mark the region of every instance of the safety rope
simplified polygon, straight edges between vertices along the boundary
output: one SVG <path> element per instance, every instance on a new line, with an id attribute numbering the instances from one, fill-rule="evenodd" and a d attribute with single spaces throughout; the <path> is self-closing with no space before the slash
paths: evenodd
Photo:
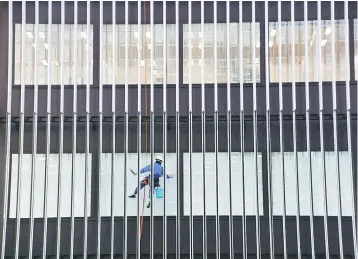
<path id="1" fill-rule="evenodd" d="M 144 215 L 144 209 L 146 196 L 145 187 L 144 189 L 144 193 L 142 205 L 142 213 L 141 218 L 140 233 L 140 240 L 142 236 L 143 223 Z"/>
<path id="2" fill-rule="evenodd" d="M 144 23 L 143 28 L 144 26 L 144 31 L 141 38 L 145 40 L 142 43 L 142 51 L 144 48 L 144 67 L 145 79 L 144 77 L 145 82 L 144 83 L 145 91 L 144 95 L 145 99 L 145 116 L 148 116 L 148 112 L 147 89 L 147 47 L 146 49 L 147 41 L 146 35 L 147 29 L 147 23 L 146 16 L 147 18 L 146 11 L 147 13 L 146 7 L 146 3 L 144 0 Z M 145 188 L 144 190 L 144 195 L 142 205 L 141 225 L 140 226 L 140 239 L 142 235 L 144 216 L 144 211 L 145 197 L 146 199 L 145 192 Z M 146 119 L 145 122 L 145 153 L 148 153 L 148 123 Z M 149 192 L 151 192 L 152 191 L 150 187 L 148 188 L 150 188 Z M 138 100 L 139 103 L 142 100 Z M 138 3 L 141 4 L 141 1 Z"/>

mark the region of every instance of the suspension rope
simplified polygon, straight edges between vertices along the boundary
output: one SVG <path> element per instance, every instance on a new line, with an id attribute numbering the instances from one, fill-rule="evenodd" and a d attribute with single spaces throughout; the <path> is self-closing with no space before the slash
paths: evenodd
<path id="1" fill-rule="evenodd" d="M 143 28 L 144 26 L 144 31 L 142 35 L 142 39 L 144 39 L 144 41 L 142 41 L 142 51 L 144 48 L 144 71 L 145 75 L 144 82 L 145 94 L 144 92 L 145 104 L 145 116 L 148 116 L 148 102 L 147 97 L 148 99 L 147 92 L 147 47 L 146 49 L 147 41 L 146 35 L 147 29 L 147 23 L 146 16 L 147 18 L 146 11 L 147 13 L 146 7 L 146 3 L 144 0 L 144 23 Z M 140 229 L 140 239 L 142 235 L 144 216 L 144 211 L 145 197 L 146 199 L 145 192 L 145 188 L 144 190 L 144 195 L 142 205 L 142 211 Z M 148 123 L 146 119 L 145 124 L 145 153 L 148 153 Z M 148 188 L 150 188 L 149 192 L 151 192 L 152 191 L 150 187 Z M 149 7 L 149 13 L 150 11 L 150 5 Z M 139 103 L 142 100 L 138 100 Z M 141 4 L 141 1 L 138 3 Z"/>

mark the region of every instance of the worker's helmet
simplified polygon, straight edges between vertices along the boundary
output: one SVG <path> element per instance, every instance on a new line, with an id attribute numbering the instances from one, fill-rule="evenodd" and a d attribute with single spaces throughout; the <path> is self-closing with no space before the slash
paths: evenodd
<path id="1" fill-rule="evenodd" d="M 155 159 L 156 161 L 160 161 L 162 164 L 163 160 L 163 157 L 160 155 L 156 155 Z"/>

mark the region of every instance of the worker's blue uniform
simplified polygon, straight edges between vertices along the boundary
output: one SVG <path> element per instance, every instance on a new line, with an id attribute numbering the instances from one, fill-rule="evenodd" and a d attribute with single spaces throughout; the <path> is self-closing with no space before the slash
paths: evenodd
<path id="1" fill-rule="evenodd" d="M 149 198 L 151 197 L 151 193 L 152 193 L 156 187 L 160 187 L 160 177 L 164 176 L 163 175 L 163 171 L 164 171 L 160 161 L 156 161 L 153 165 L 153 171 L 154 180 L 152 188 L 152 192 L 150 190 L 149 194 Z M 151 175 L 150 175 L 146 177 L 140 182 L 140 189 L 141 189 L 147 185 L 150 184 Z M 151 165 L 148 165 L 140 170 L 140 174 L 146 173 L 151 171 L 152 167 Z M 133 194 L 128 197 L 133 198 L 135 198 L 137 194 L 138 190 L 138 188 L 136 188 Z M 169 175 L 168 175 L 165 176 L 169 179 L 173 177 Z M 148 209 L 150 206 L 150 199 L 147 206 Z"/>
<path id="2" fill-rule="evenodd" d="M 153 164 L 154 170 L 154 178 L 159 178 L 163 176 L 163 169 L 162 165 L 156 162 Z M 140 170 L 140 172 L 141 174 L 146 173 L 151 171 L 151 165 L 149 165 L 145 167 Z"/>
<path id="3" fill-rule="evenodd" d="M 156 162 L 153 164 L 154 174 L 153 172 L 154 178 L 153 190 L 152 190 L 153 192 L 155 188 L 160 186 L 160 182 L 159 178 L 163 176 L 163 168 L 161 164 Z M 140 189 L 149 184 L 150 184 L 150 180 L 151 176 L 150 175 L 146 177 L 140 182 Z M 140 172 L 141 174 L 146 173 L 151 171 L 151 165 L 148 165 L 140 170 Z M 137 188 L 136 188 L 134 192 L 134 195 L 136 195 L 138 191 Z"/>

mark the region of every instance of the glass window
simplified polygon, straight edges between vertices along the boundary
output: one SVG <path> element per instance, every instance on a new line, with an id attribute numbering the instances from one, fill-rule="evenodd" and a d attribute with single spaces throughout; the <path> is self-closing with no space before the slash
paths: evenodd
<path id="1" fill-rule="evenodd" d="M 64 27 L 63 65 L 63 83 L 66 84 L 88 84 L 87 61 L 87 49 L 89 48 L 90 71 L 89 76 L 90 79 L 89 84 L 93 83 L 93 28 L 92 24 L 90 30 L 90 35 L 87 35 L 87 25 L 77 25 L 77 35 L 74 35 L 74 25 L 65 24 Z M 39 24 L 38 49 L 38 84 L 43 85 L 48 84 L 48 69 L 51 65 L 51 84 L 60 85 L 61 81 L 61 25 L 57 24 L 52 24 L 51 39 L 51 44 L 48 43 L 49 33 L 47 24 Z M 24 39 L 22 36 L 22 24 L 16 24 L 15 29 L 15 85 L 21 84 L 21 62 L 24 62 L 25 81 L 23 83 L 31 85 L 35 84 L 35 52 L 36 48 L 35 43 L 35 24 L 26 24 Z M 76 38 L 77 44 L 77 54 L 75 58 L 74 54 L 74 43 Z M 74 79 L 73 70 L 76 61 L 76 79 Z M 51 48 L 51 61 L 48 60 L 49 48 Z M 24 53 L 21 52 L 21 43 L 24 42 Z"/>
<path id="2" fill-rule="evenodd" d="M 201 24 L 192 24 L 192 47 L 192 64 L 189 64 L 189 28 L 188 24 L 184 24 L 183 29 L 184 36 L 183 51 L 183 80 L 185 84 L 189 84 L 189 68 L 192 72 L 191 82 L 195 84 L 202 84 L 202 71 L 201 66 L 204 65 L 204 83 L 214 83 L 214 24 L 204 23 L 204 33 L 201 29 Z M 243 23 L 243 37 L 242 41 L 243 47 L 243 83 L 253 83 L 252 68 L 252 49 L 254 43 L 256 46 L 256 82 L 260 82 L 260 32 L 259 23 L 255 23 L 255 43 L 252 42 L 251 32 L 253 29 L 253 23 Z M 227 27 L 226 23 L 217 23 L 217 83 L 227 83 L 227 57 Z M 231 23 L 229 28 L 230 32 L 230 62 L 231 66 L 230 71 L 230 83 L 240 83 L 240 78 L 239 72 L 240 67 L 239 34 L 239 23 Z M 202 50 L 204 53 L 204 59 L 202 62 L 201 57 Z M 204 39 L 204 46 L 202 46 L 202 36 Z"/>
<path id="3" fill-rule="evenodd" d="M 33 212 L 35 218 L 43 218 L 45 177 L 45 168 L 46 162 L 44 153 L 35 155 L 36 170 L 34 173 L 34 180 L 33 184 L 34 196 Z M 75 171 L 73 184 L 74 190 L 74 217 L 84 217 L 84 196 L 86 184 L 85 183 L 85 165 L 86 163 L 85 154 L 76 154 Z M 32 163 L 32 154 L 24 154 L 22 157 L 22 167 L 20 171 L 21 182 L 20 201 L 20 218 L 30 218 L 31 179 Z M 47 216 L 51 218 L 57 217 L 58 187 L 59 159 L 59 154 L 49 154 L 48 175 L 47 206 Z M 71 192 L 72 154 L 63 154 L 63 166 L 61 174 L 61 195 L 60 199 L 61 205 L 61 217 L 71 217 Z M 13 153 L 11 162 L 10 191 L 10 199 L 9 218 L 16 218 L 17 194 L 19 155 Z M 91 154 L 89 154 L 87 186 L 87 215 L 91 216 Z"/>
<path id="4" fill-rule="evenodd" d="M 354 55 L 355 73 L 355 79 L 357 82 L 358 78 L 358 21 L 356 18 L 354 21 Z"/>
<path id="5" fill-rule="evenodd" d="M 295 171 L 294 156 L 294 152 L 285 152 L 284 157 L 285 164 L 284 167 L 285 172 L 286 216 L 294 216 L 297 212 L 297 189 L 298 187 L 300 216 L 306 216 L 310 215 L 310 171 L 307 152 L 298 152 L 297 156 L 298 160 L 298 185 L 297 182 L 297 176 Z M 351 160 L 349 152 L 345 151 L 339 151 L 339 160 L 341 196 L 342 216 L 355 216 L 354 212 L 352 209 L 352 203 L 354 200 L 354 193 L 351 187 L 353 180 L 351 174 Z M 324 185 L 324 172 L 322 168 L 322 152 L 311 152 L 312 166 L 312 183 L 314 187 L 313 192 L 313 212 L 315 216 L 323 216 L 325 213 L 324 202 L 325 204 Z M 326 170 L 326 178 L 328 206 L 328 216 L 338 216 L 339 196 L 337 185 L 338 181 L 336 170 L 337 166 L 336 161 L 336 156 L 335 152 L 325 152 Z M 272 159 L 273 214 L 281 216 L 284 212 L 283 208 L 284 194 L 283 192 L 282 171 L 281 167 L 282 159 L 280 152 L 272 152 Z"/>
<path id="6" fill-rule="evenodd" d="M 126 210 L 127 216 L 137 216 L 137 200 L 129 197 L 134 193 L 138 185 L 138 175 L 135 175 L 129 172 L 126 172 L 126 183 L 123 173 L 115 173 L 113 177 L 113 183 L 115 187 L 113 190 L 113 204 L 114 202 L 113 212 L 114 216 L 124 216 L 124 199 L 126 199 Z M 164 188 L 164 180 L 165 184 L 166 205 L 165 212 L 167 216 L 177 216 L 177 198 L 178 192 L 177 188 L 176 165 L 176 153 L 167 153 L 163 166 L 165 165 L 166 174 L 171 174 L 173 178 L 164 178 L 164 176 L 159 178 L 159 184 L 161 188 Z M 99 201 L 101 216 L 104 217 L 111 217 L 111 183 L 112 179 L 111 175 L 112 169 L 112 153 L 104 153 L 101 155 L 102 159 L 100 170 L 101 178 L 100 194 Z M 163 216 L 164 210 L 164 199 L 156 197 L 156 191 L 153 191 L 153 215 L 156 216 Z M 136 193 L 141 202 L 145 202 L 146 207 L 150 201 L 150 186 L 146 185 Z M 114 156 L 114 164 L 116 172 L 122 171 L 125 157 L 123 153 L 116 153 Z M 137 173 L 138 153 L 128 153 L 127 158 L 127 162 L 128 168 L 132 168 Z M 151 164 L 151 153 L 141 153 L 140 158 L 142 168 Z M 139 214 L 146 216 L 150 216 L 150 209 L 141 206 Z M 151 173 L 149 172 L 140 175 L 141 180 L 142 180 Z M 124 186 L 127 186 L 125 194 L 124 192 Z"/>
<path id="7" fill-rule="evenodd" d="M 332 61 L 331 41 L 332 25 L 331 21 L 322 21 L 321 34 L 321 69 L 322 81 L 332 81 L 332 67 L 335 66 L 337 82 L 346 80 L 345 57 L 345 28 L 343 19 L 334 22 L 335 34 L 335 41 L 334 39 L 336 61 L 334 65 Z M 281 22 L 281 42 L 282 82 L 288 82 L 292 81 L 292 74 L 293 74 L 291 62 L 292 58 L 291 50 L 292 46 L 291 28 L 291 22 Z M 297 21 L 294 26 L 295 36 L 295 80 L 298 82 L 305 82 L 305 71 L 306 67 L 304 63 L 305 55 L 304 26 L 304 21 Z M 308 81 L 318 81 L 318 70 L 317 63 L 319 59 L 318 55 L 317 46 L 318 37 L 317 32 L 317 21 L 309 21 L 307 25 L 308 33 L 307 37 L 308 47 Z M 269 42 L 270 82 L 279 82 L 279 71 L 278 40 L 279 34 L 277 21 L 269 23 Z"/>
<path id="8" fill-rule="evenodd" d="M 174 84 L 176 80 L 176 33 L 174 24 L 167 25 L 167 44 L 166 49 L 167 53 L 166 68 L 164 72 L 163 48 L 164 38 L 163 24 L 155 24 L 153 33 L 152 35 L 150 25 L 144 25 L 138 30 L 138 25 L 128 25 L 129 29 L 128 54 L 128 84 L 138 84 L 138 31 L 142 34 L 142 51 L 140 63 L 141 69 L 141 84 L 151 84 L 151 49 L 154 48 L 153 67 L 154 84 L 163 84 L 164 80 L 164 73 L 166 73 L 168 84 Z M 103 55 L 102 62 L 104 68 L 103 75 L 103 84 L 113 84 L 112 65 L 114 61 L 115 68 L 115 84 L 125 84 L 125 25 L 115 25 L 115 42 L 113 42 L 113 25 L 105 25 L 103 29 L 102 50 Z M 154 46 L 151 46 L 151 37 L 154 36 Z M 115 57 L 113 62 L 113 51 Z M 117 47 L 113 50 L 113 45 Z"/>
<path id="9" fill-rule="evenodd" d="M 235 181 L 229 182 L 228 154 L 225 152 L 218 152 L 218 162 L 220 165 L 218 174 L 219 174 L 218 183 L 216 181 L 215 160 L 215 153 L 205 153 L 206 158 L 205 163 L 205 182 L 206 190 L 205 194 L 206 200 L 206 215 L 211 216 L 216 215 L 216 190 L 218 194 L 219 204 L 219 214 L 223 216 L 230 215 L 230 206 L 229 202 L 231 194 L 233 202 L 232 205 L 232 215 L 237 216 L 243 215 L 242 207 L 243 201 L 242 174 L 241 165 L 241 153 L 237 152 L 232 152 L 231 167 L 232 165 L 232 178 Z M 193 168 L 190 172 L 189 162 L 189 153 L 184 153 L 183 156 L 183 214 L 186 216 L 190 215 L 190 204 L 192 201 L 193 215 L 203 215 L 204 201 L 204 187 L 203 166 L 201 162 L 192 164 Z M 263 198 L 262 165 L 262 154 L 258 153 L 257 158 L 258 172 L 258 184 L 256 180 L 255 155 L 251 152 L 244 152 L 245 172 L 245 212 L 247 216 L 256 215 L 258 207 L 260 215 L 263 215 Z M 201 161 L 203 153 L 192 153 L 192 161 Z M 190 173 L 193 187 L 191 195 L 190 192 Z M 258 190 L 258 203 L 255 197 Z M 232 188 L 232 193 L 230 194 L 230 183 Z M 218 184 L 218 190 L 215 189 Z"/>

